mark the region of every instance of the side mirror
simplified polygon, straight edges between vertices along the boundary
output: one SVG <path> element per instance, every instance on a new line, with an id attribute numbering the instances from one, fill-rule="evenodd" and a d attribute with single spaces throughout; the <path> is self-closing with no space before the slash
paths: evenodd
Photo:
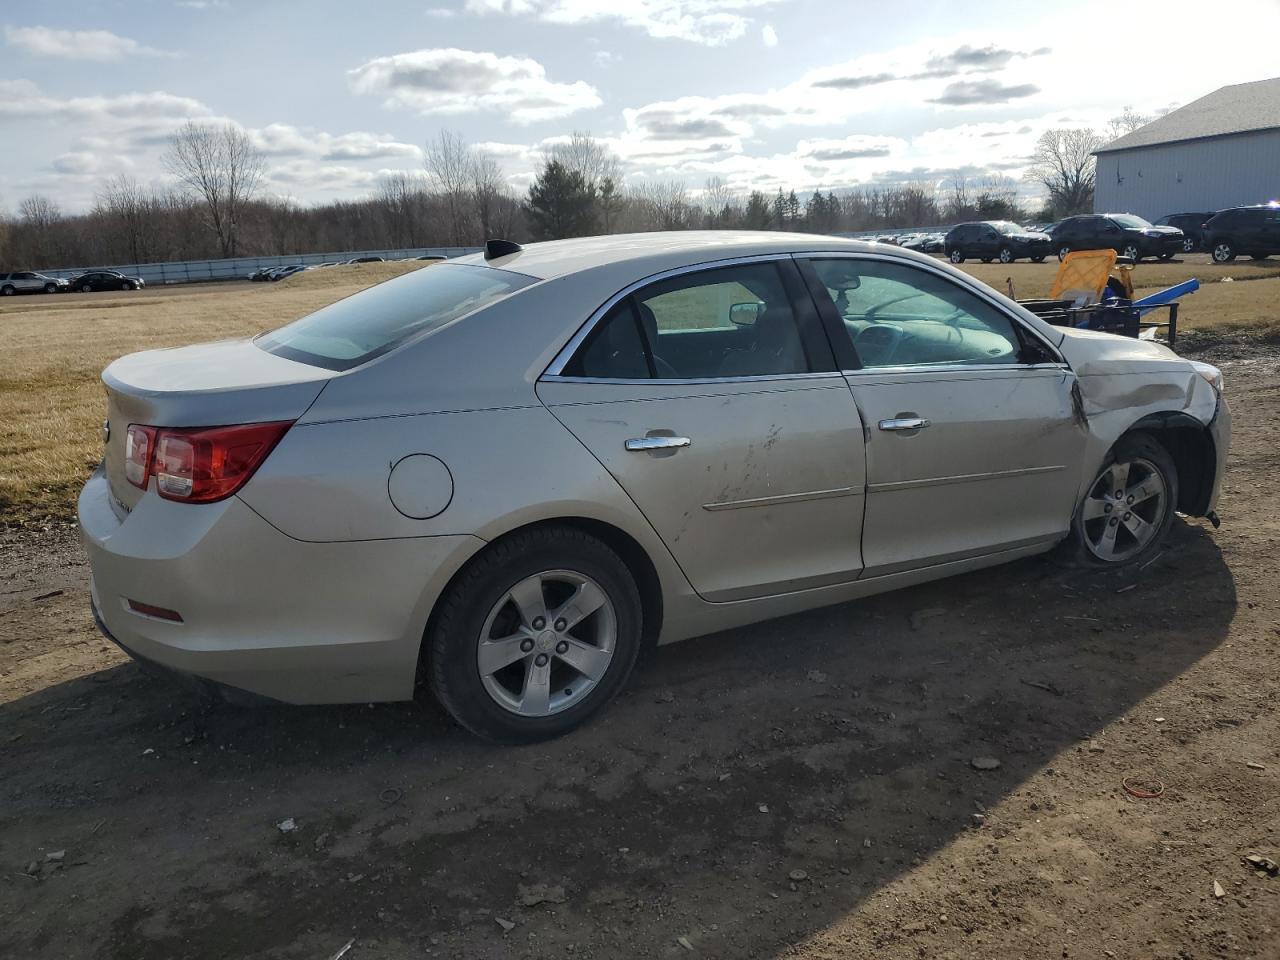
<path id="1" fill-rule="evenodd" d="M 743 302 L 732 304 L 729 310 L 729 318 L 732 323 L 739 326 L 753 326 L 765 309 L 765 303 L 758 302 Z"/>

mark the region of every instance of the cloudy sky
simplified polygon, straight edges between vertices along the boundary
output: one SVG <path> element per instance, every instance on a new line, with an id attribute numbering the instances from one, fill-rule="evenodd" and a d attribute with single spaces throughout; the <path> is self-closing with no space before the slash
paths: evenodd
<path id="1" fill-rule="evenodd" d="M 1280 0 L 1128 2 L 1041 3 L 827 0 L 345 0 L 70 0 L 31 2 L 0 1 L 0 208 L 12 209 L 30 193 L 47 194 L 68 211 L 85 209 L 105 177 L 124 172 L 146 183 L 165 177 L 160 161 L 167 135 L 187 118 L 233 122 L 248 130 L 268 156 L 267 190 L 309 203 L 366 194 L 385 171 L 422 169 L 424 143 L 446 128 L 494 151 L 517 190 L 527 185 L 545 146 L 575 130 L 589 131 L 618 152 L 629 180 L 680 179 L 695 191 L 712 175 L 743 191 L 787 186 L 805 190 L 914 179 L 942 179 L 957 169 L 1019 177 L 1036 136 L 1050 126 L 1102 125 L 1127 105 L 1145 114 L 1188 102 L 1224 84 L 1263 79 L 1277 72 Z"/>

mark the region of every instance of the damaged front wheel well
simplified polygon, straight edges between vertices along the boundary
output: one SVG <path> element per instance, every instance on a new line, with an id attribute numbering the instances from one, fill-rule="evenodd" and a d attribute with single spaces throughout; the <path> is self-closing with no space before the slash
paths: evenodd
<path id="1" fill-rule="evenodd" d="M 1165 448 L 1174 462 L 1178 475 L 1179 494 L 1176 509 L 1181 513 L 1192 516 L 1204 516 L 1207 510 L 1216 472 L 1216 451 L 1213 439 L 1207 427 L 1190 415 L 1176 411 L 1148 415 L 1132 426 L 1125 436 L 1140 432 L 1148 434 Z"/>

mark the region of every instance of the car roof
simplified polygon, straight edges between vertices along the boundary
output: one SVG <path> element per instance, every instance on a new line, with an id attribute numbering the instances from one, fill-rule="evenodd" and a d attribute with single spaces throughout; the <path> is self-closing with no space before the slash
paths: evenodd
<path id="1" fill-rule="evenodd" d="M 480 253 L 451 259 L 451 263 L 492 266 L 543 279 L 550 279 L 597 267 L 633 261 L 668 261 L 670 268 L 733 258 L 797 252 L 890 252 L 901 248 L 824 235 L 755 231 L 671 231 L 576 238 L 527 244 L 519 252 L 486 261 Z M 905 259 L 917 259 L 920 255 L 904 250 L 899 254 Z"/>

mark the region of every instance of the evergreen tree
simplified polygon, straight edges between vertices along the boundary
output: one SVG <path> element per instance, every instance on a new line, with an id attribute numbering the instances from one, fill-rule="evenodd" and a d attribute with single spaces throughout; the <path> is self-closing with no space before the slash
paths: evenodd
<path id="1" fill-rule="evenodd" d="M 540 239 L 555 239 L 589 235 L 596 230 L 596 187 L 586 182 L 581 172 L 569 170 L 562 162 L 553 159 L 546 162 L 535 181 L 530 187 L 526 207 L 532 231 Z"/>

